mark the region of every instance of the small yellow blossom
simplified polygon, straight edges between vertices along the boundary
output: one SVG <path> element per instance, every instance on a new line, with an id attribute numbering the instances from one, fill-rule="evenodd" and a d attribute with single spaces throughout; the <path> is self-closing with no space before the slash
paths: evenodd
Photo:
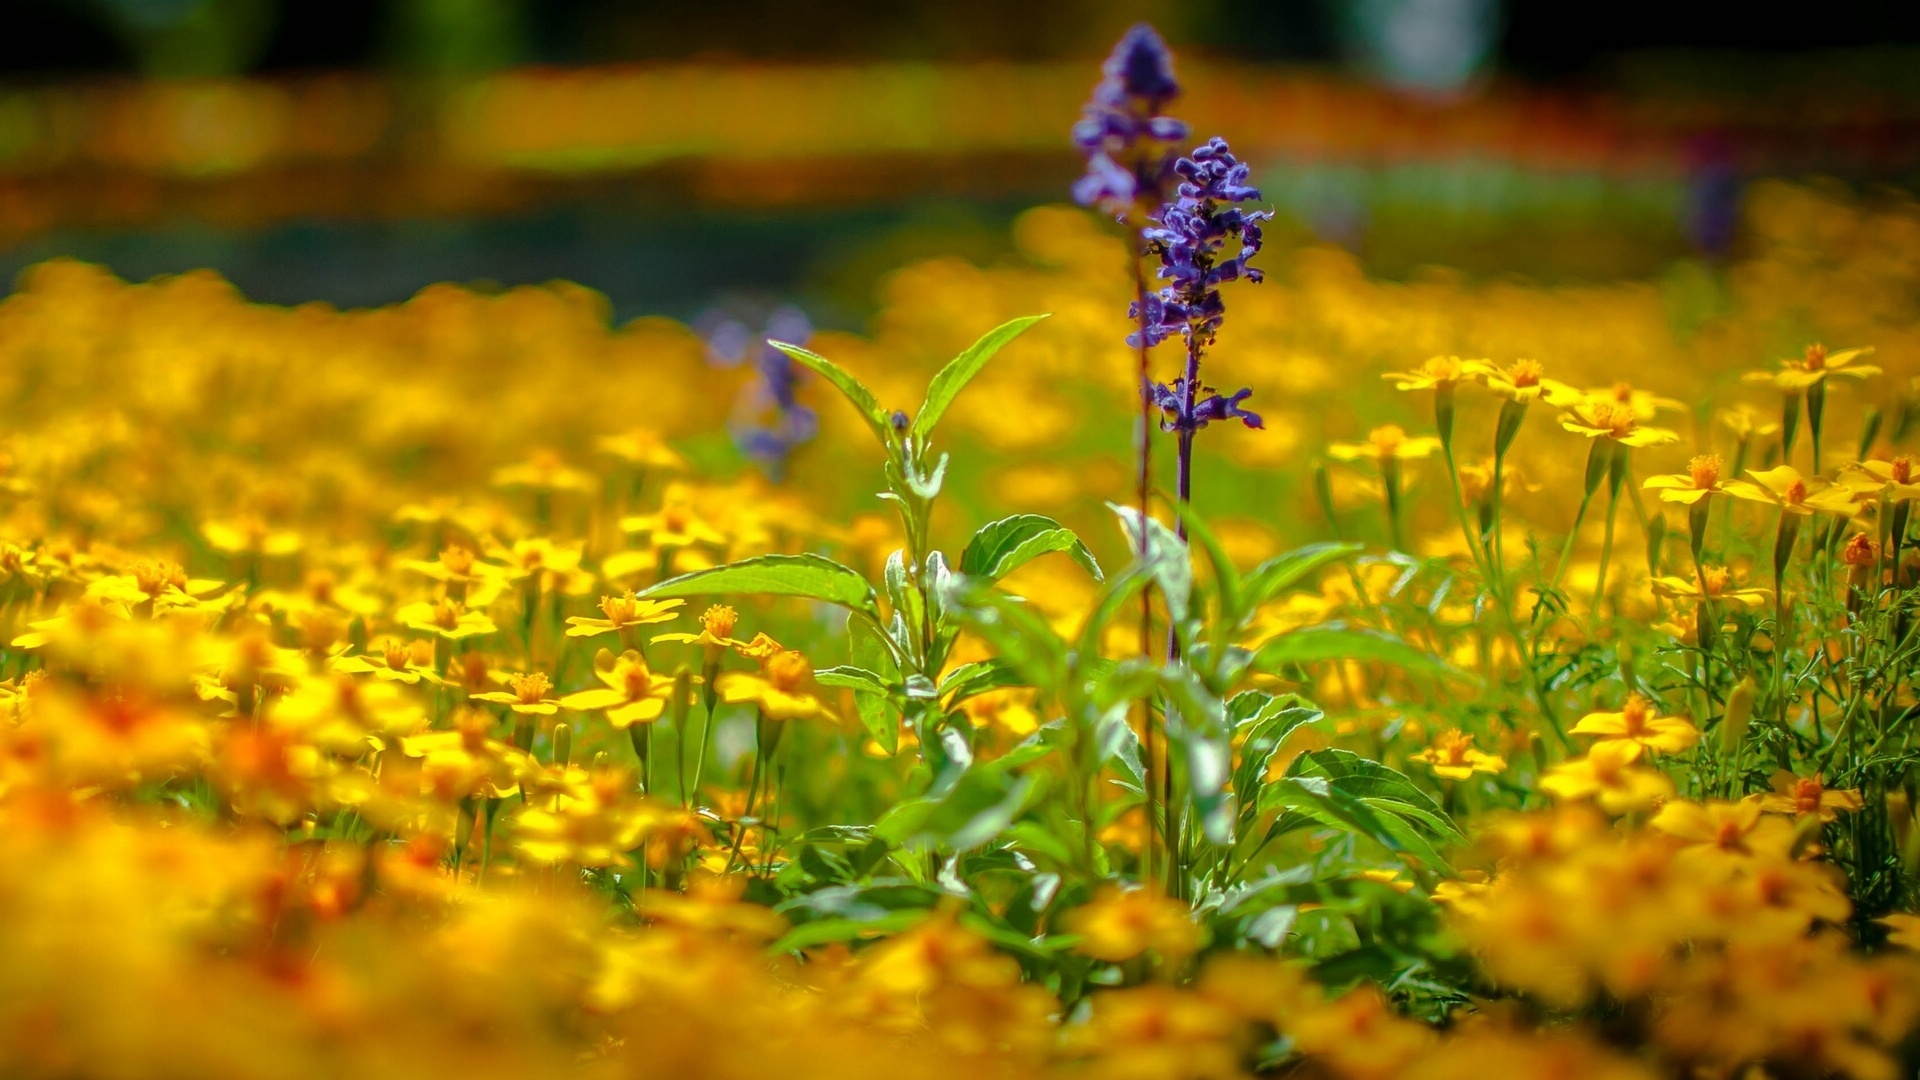
<path id="1" fill-rule="evenodd" d="M 1846 349 L 1830 353 L 1823 344 L 1807 345 L 1803 357 L 1780 360 L 1777 371 L 1749 371 L 1742 378 L 1749 383 L 1772 385 L 1783 391 L 1797 393 L 1822 382 L 1830 376 L 1842 376 L 1862 380 L 1881 373 L 1879 366 L 1855 362 L 1873 353 L 1872 347 Z"/>
<path id="2" fill-rule="evenodd" d="M 1747 475 L 1752 478 L 1727 481 L 1723 488 L 1726 494 L 1746 500 L 1774 505 L 1784 513 L 1804 516 L 1818 511 L 1850 516 L 1857 510 L 1857 496 L 1849 490 L 1817 477 L 1803 477 L 1792 466 L 1783 465 L 1767 470 L 1748 470 Z"/>
<path id="3" fill-rule="evenodd" d="M 1617 814 L 1646 809 L 1671 796 L 1674 786 L 1664 773 L 1635 764 L 1640 755 L 1640 745 L 1627 740 L 1616 739 L 1597 742 L 1585 756 L 1561 763 L 1539 780 L 1540 788 L 1559 799 L 1570 800 L 1594 799 L 1606 812 Z"/>
<path id="4" fill-rule="evenodd" d="M 1568 431 L 1590 438 L 1605 438 L 1622 445 L 1634 448 L 1663 445 L 1678 441 L 1678 434 L 1670 430 L 1642 426 L 1633 407 L 1607 399 L 1590 398 L 1577 403 L 1560 417 L 1561 426 Z"/>
<path id="5" fill-rule="evenodd" d="M 1505 771 L 1507 765 L 1503 757 L 1484 753 L 1476 748 L 1471 734 L 1456 729 L 1442 732 L 1429 747 L 1414 755 L 1413 759 L 1427 764 L 1437 776 L 1457 780 L 1465 779 L 1477 772 L 1496 774 Z"/>
<path id="6" fill-rule="evenodd" d="M 1858 812 L 1865 804 L 1858 790 L 1836 790 L 1826 788 L 1819 773 L 1809 777 L 1797 776 L 1786 770 L 1775 770 L 1770 779 L 1771 792 L 1757 796 L 1758 806 L 1764 811 L 1801 817 L 1814 816 L 1824 823 L 1835 821 L 1839 812 Z"/>
<path id="7" fill-rule="evenodd" d="M 1630 757 L 1637 756 L 1643 750 L 1655 753 L 1680 753 L 1694 745 L 1699 739 L 1699 732 L 1691 722 L 1683 718 L 1657 716 L 1651 702 L 1637 694 L 1631 694 L 1619 712 L 1592 712 L 1581 718 L 1571 730 L 1573 734 L 1594 735 L 1604 742 L 1619 742 L 1630 749 Z"/>
<path id="8" fill-rule="evenodd" d="M 1366 443 L 1333 443 L 1328 448 L 1329 456 L 1341 461 L 1371 460 L 1377 462 L 1394 462 L 1423 459 L 1441 448 L 1441 440 L 1434 436 L 1409 437 L 1400 426 L 1388 424 L 1374 429 L 1369 433 Z"/>
<path id="9" fill-rule="evenodd" d="M 1642 483 L 1643 489 L 1658 491 L 1663 501 L 1692 505 L 1722 491 L 1721 475 L 1723 462 L 1719 455 L 1699 455 L 1690 459 L 1688 473 L 1651 476 Z"/>
<path id="10" fill-rule="evenodd" d="M 767 718 L 776 720 L 817 719 L 836 721 L 837 715 L 813 693 L 813 668 L 804 655 L 794 650 L 784 650 L 767 658 L 758 673 L 732 672 L 720 675 L 715 687 L 727 703 L 753 703 Z"/>
<path id="11" fill-rule="evenodd" d="M 674 679 L 654 674 L 638 651 L 628 650 L 616 658 L 608 650 L 602 650 L 595 656 L 594 673 L 603 685 L 569 694 L 560 700 L 560 705 L 569 709 L 585 711 L 603 711 L 612 727 L 624 729 L 635 723 L 649 723 L 661 716 L 672 693 Z"/>
<path id="12" fill-rule="evenodd" d="M 598 605 L 603 617 L 598 618 L 579 616 L 570 617 L 566 620 L 569 625 L 565 633 L 570 637 L 593 637 L 612 632 L 619 632 L 645 625 L 655 624 L 671 620 L 685 603 L 683 599 L 652 600 L 638 599 L 634 593 L 630 592 L 622 595 L 602 597 Z"/>

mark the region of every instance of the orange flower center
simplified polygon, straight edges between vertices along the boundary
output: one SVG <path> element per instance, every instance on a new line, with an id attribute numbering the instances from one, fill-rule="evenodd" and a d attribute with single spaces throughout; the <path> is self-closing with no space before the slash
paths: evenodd
<path id="1" fill-rule="evenodd" d="M 1649 702 L 1637 695 L 1629 697 L 1622 710 L 1623 732 L 1630 737 L 1639 736 L 1646 731 L 1650 715 Z"/>
<path id="2" fill-rule="evenodd" d="M 1795 479 L 1787 488 L 1783 495 L 1788 504 L 1797 505 L 1804 503 L 1808 493 L 1807 485 L 1804 479 Z"/>
<path id="3" fill-rule="evenodd" d="M 633 594 L 629 593 L 624 595 L 602 597 L 599 606 L 607 620 L 618 626 L 623 626 L 635 620 L 637 609 L 637 603 Z"/>
<path id="4" fill-rule="evenodd" d="M 621 673 L 624 689 L 628 699 L 636 701 L 647 696 L 651 692 L 653 681 L 652 672 L 642 663 L 623 664 Z"/>
<path id="5" fill-rule="evenodd" d="M 1723 850 L 1740 850 L 1744 845 L 1745 829 L 1740 821 L 1728 818 L 1719 824 L 1714 836 L 1716 846 Z"/>
<path id="6" fill-rule="evenodd" d="M 1730 581 L 1730 572 L 1726 567 L 1706 566 L 1701 569 L 1701 581 L 1702 593 L 1709 597 L 1718 597 L 1723 593 Z"/>
<path id="7" fill-rule="evenodd" d="M 683 533 L 691 523 L 692 516 L 690 510 L 685 505 L 672 505 L 663 509 L 662 518 L 666 531 L 677 533 Z"/>
<path id="8" fill-rule="evenodd" d="M 1422 373 L 1440 382 L 1458 382 L 1462 377 L 1462 363 L 1457 357 L 1445 356 L 1447 357 L 1434 357 L 1425 362 Z"/>
<path id="9" fill-rule="evenodd" d="M 509 686 L 520 704 L 535 704 L 541 702 L 552 688 L 551 682 L 544 673 L 536 672 L 524 676 L 516 675 L 509 677 Z"/>
<path id="10" fill-rule="evenodd" d="M 409 659 L 409 649 L 401 642 L 394 640 L 388 640 L 384 647 L 384 661 L 387 667 L 392 670 L 400 670 L 406 667 Z"/>
<path id="11" fill-rule="evenodd" d="M 1843 564 L 1853 567 L 1871 567 L 1878 559 L 1878 548 L 1876 543 L 1864 534 L 1857 534 L 1848 541 L 1842 553 Z"/>
<path id="12" fill-rule="evenodd" d="M 413 665 L 425 667 L 431 664 L 433 660 L 434 650 L 433 644 L 427 640 L 416 640 L 411 642 L 408 651 L 408 662 Z"/>
<path id="13" fill-rule="evenodd" d="M 433 621 L 436 626 L 445 629 L 456 629 L 465 612 L 464 604 L 457 600 L 443 599 L 435 604 L 433 611 Z"/>
<path id="14" fill-rule="evenodd" d="M 1824 368 L 1827 355 L 1827 351 L 1823 344 L 1815 343 L 1806 347 L 1804 358 L 1804 368 L 1809 371 L 1817 371 Z"/>
<path id="15" fill-rule="evenodd" d="M 1613 389 L 1613 397 L 1618 404 L 1630 406 L 1633 400 L 1634 391 L 1631 385 L 1623 381 L 1616 383 Z"/>
<path id="16" fill-rule="evenodd" d="M 1623 438 L 1632 432 L 1636 422 L 1632 409 L 1628 406 L 1603 403 L 1590 408 L 1588 418 L 1591 427 L 1604 431 L 1612 438 Z"/>
<path id="17" fill-rule="evenodd" d="M 792 693 L 803 687 L 812 674 L 812 667 L 803 654 L 794 650 L 785 650 L 769 658 L 766 663 L 765 675 L 769 683 L 777 690 Z"/>
<path id="18" fill-rule="evenodd" d="M 731 639 L 737 623 L 737 613 L 732 607 L 725 605 L 712 605 L 701 615 L 701 624 L 704 632 L 716 639 Z"/>
<path id="19" fill-rule="evenodd" d="M 1436 746 L 1446 765 L 1453 766 L 1460 766 L 1467 763 L 1467 756 L 1474 748 L 1472 735 L 1456 730 L 1442 734 Z"/>
<path id="20" fill-rule="evenodd" d="M 1400 426 L 1391 424 L 1373 429 L 1368 437 L 1370 444 L 1385 458 L 1396 457 L 1399 449 L 1406 441 L 1406 433 Z"/>
<path id="21" fill-rule="evenodd" d="M 1798 813 L 1803 814 L 1815 813 L 1819 810 L 1824 788 L 1822 781 L 1818 778 L 1797 778 L 1794 785 L 1792 797 Z"/>
<path id="22" fill-rule="evenodd" d="M 439 553 L 439 560 L 450 576 L 463 578 L 470 575 L 475 561 L 474 551 L 457 544 L 448 546 Z"/>
<path id="23" fill-rule="evenodd" d="M 1722 466 L 1722 459 L 1717 455 L 1703 455 L 1693 457 L 1688 464 L 1692 483 L 1695 489 L 1710 490 L 1717 484 Z"/>
<path id="24" fill-rule="evenodd" d="M 1907 455 L 1899 455 L 1892 459 L 1890 466 L 1891 477 L 1895 483 L 1908 484 L 1912 482 L 1912 458 Z"/>
<path id="25" fill-rule="evenodd" d="M 1508 373 L 1509 379 L 1515 387 L 1524 388 L 1538 386 L 1544 375 L 1544 368 L 1538 361 L 1527 359 L 1515 360 Z"/>
<path id="26" fill-rule="evenodd" d="M 129 569 L 140 591 L 150 596 L 156 596 L 170 587 L 184 590 L 187 580 L 184 570 L 179 565 L 165 561 L 142 559 L 133 563 Z"/>

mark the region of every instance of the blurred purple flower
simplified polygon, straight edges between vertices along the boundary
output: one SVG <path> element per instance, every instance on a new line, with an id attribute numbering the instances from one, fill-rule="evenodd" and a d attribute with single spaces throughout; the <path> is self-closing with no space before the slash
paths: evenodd
<path id="1" fill-rule="evenodd" d="M 1072 133 L 1087 160 L 1086 172 L 1073 188 L 1074 199 L 1083 205 L 1097 206 L 1124 219 L 1165 202 L 1165 191 L 1173 180 L 1174 144 L 1189 136 L 1188 124 L 1163 114 L 1166 107 L 1179 93 L 1168 48 L 1150 24 L 1139 23 L 1127 32 L 1103 66 L 1103 76 Z"/>
<path id="2" fill-rule="evenodd" d="M 740 450 L 777 478 L 783 471 L 794 449 L 817 436 L 818 426 L 814 412 L 798 402 L 797 391 L 801 374 L 790 358 L 767 343 L 770 339 L 803 344 L 811 337 L 812 325 L 803 311 L 792 305 L 782 305 L 767 313 L 763 320 L 715 310 L 695 322 L 705 336 L 710 361 L 720 367 L 735 367 L 751 358 L 758 378 L 743 386 L 729 427 Z M 756 331 L 752 322 L 762 323 Z"/>

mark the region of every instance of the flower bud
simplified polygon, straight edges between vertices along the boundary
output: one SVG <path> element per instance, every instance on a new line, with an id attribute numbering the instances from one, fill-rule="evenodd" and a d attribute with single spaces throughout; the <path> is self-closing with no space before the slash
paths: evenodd
<path id="1" fill-rule="evenodd" d="M 1750 724 L 1758 684 L 1750 673 L 1740 680 L 1728 694 L 1719 732 L 1720 744 L 1723 753 L 1730 754 L 1737 752 Z"/>

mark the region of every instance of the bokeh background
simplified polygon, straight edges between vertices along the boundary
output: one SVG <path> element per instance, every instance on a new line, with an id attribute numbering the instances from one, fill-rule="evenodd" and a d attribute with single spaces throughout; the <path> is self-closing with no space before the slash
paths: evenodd
<path id="1" fill-rule="evenodd" d="M 1840 0 L 1810 11 L 1727 4 L 1513 0 L 1212 0 L 1188 3 L 872 0 L 679 4 L 590 0 L 6 0 L 0 44 L 0 279 L 51 256 L 79 256 L 133 279 L 209 266 L 258 300 L 363 306 L 401 301 L 437 280 L 504 286 L 567 278 L 605 293 L 617 319 L 655 313 L 699 321 L 717 305 L 797 303 L 815 325 L 859 329 L 876 308 L 876 285 L 895 267 L 936 254 L 987 262 L 1018 257 L 1011 224 L 1020 211 L 1060 199 L 1080 165 L 1065 135 L 1109 45 L 1132 20 L 1152 18 L 1177 48 L 1189 93 L 1179 109 L 1201 131 L 1228 134 L 1280 213 L 1276 244 L 1330 243 L 1349 249 L 1371 276 L 1406 280 L 1432 264 L 1550 284 L 1656 278 L 1678 264 L 1739 258 L 1743 199 L 1763 178 L 1827 178 L 1871 199 L 1912 186 L 1920 166 L 1920 7 L 1891 2 Z"/>

